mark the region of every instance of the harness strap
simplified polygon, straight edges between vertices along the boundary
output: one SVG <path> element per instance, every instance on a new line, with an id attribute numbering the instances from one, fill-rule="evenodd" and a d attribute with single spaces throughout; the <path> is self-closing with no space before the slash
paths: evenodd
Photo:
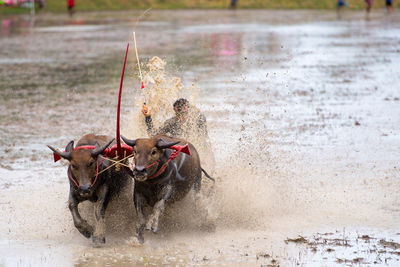
<path id="1" fill-rule="evenodd" d="M 172 152 L 168 159 L 156 173 L 146 179 L 153 179 L 157 177 L 164 172 L 164 171 L 170 162 L 176 158 L 179 154 L 181 152 L 190 155 L 190 150 L 188 145 L 187 144 L 184 146 L 171 146 L 170 149 L 174 149 L 175 151 Z M 152 166 L 160 161 L 161 160 L 158 160 L 147 166 L 146 165 L 146 169 Z"/>
<path id="2" fill-rule="evenodd" d="M 148 179 L 150 180 L 151 179 L 158 177 L 166 168 L 171 160 L 170 158 L 166 163 L 164 163 L 157 173 L 147 178 Z"/>
<path id="3" fill-rule="evenodd" d="M 105 156 L 106 157 L 113 158 L 117 156 L 119 156 L 120 159 L 122 155 L 118 155 L 118 149 L 116 145 L 115 145 L 110 148 L 106 148 L 101 154 Z M 122 144 L 120 150 L 121 151 L 122 151 L 127 155 L 125 156 L 130 156 L 132 153 L 132 147 L 129 146 L 125 144 Z M 87 145 L 82 145 L 84 146 L 79 146 L 74 148 L 74 151 L 82 149 L 87 149 L 91 150 L 95 149 L 95 146 Z M 54 152 L 53 151 L 54 161 L 55 162 L 56 162 L 62 158 L 57 154 Z"/>
<path id="4" fill-rule="evenodd" d="M 99 173 L 99 168 L 98 159 L 96 162 L 97 168 L 96 172 L 96 176 L 90 187 L 93 187 L 97 180 Z M 102 165 L 105 159 L 103 156 L 101 163 L 99 164 Z"/>
<path id="5" fill-rule="evenodd" d="M 74 148 L 74 151 L 81 149 L 91 149 L 92 150 L 96 147 L 94 146 L 84 145 L 86 146 L 79 146 Z"/>
<path id="6" fill-rule="evenodd" d="M 69 166 L 68 171 L 68 176 L 73 182 L 76 186 L 78 188 L 79 188 L 79 184 L 77 183 L 73 177 L 71 172 L 71 168 Z"/>
<path id="7" fill-rule="evenodd" d="M 99 173 L 99 167 L 101 165 L 102 165 L 105 159 L 106 158 L 103 158 L 99 166 L 99 163 L 98 162 L 99 160 L 96 161 L 96 175 L 94 180 L 90 186 L 91 187 L 93 187 L 95 184 L 97 180 Z M 71 171 L 71 167 L 69 167 L 68 170 L 68 176 L 76 186 L 78 189 L 79 187 L 79 186 L 78 182 L 74 179 Z"/>

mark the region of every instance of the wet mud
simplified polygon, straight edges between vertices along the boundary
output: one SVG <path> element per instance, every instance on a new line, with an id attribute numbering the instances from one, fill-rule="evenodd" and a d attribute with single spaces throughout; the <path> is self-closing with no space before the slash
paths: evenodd
<path id="1" fill-rule="evenodd" d="M 63 15 L 38 15 L 34 21 L 27 17 L 1 17 L 0 58 L 0 266 L 39 266 L 151 266 L 170 265 L 245 266 L 398 265 L 400 260 L 399 207 L 400 107 L 399 103 L 400 17 L 396 12 L 388 15 L 378 10 L 366 18 L 364 12 L 344 12 L 339 20 L 334 12 L 306 11 L 150 11 L 135 28 L 140 11 L 112 13 L 78 13 L 71 19 Z M 168 207 L 163 217 L 159 234 L 146 233 L 144 246 L 132 246 L 128 240 L 133 236 L 136 217 L 133 209 L 131 188 L 112 201 L 107 212 L 106 246 L 97 249 L 75 229 L 67 204 L 68 195 L 67 162 L 53 163 L 47 144 L 63 149 L 70 140 L 77 140 L 86 133 L 115 135 L 117 97 L 126 41 L 131 40 L 135 29 L 143 69 L 148 75 L 145 91 L 157 123 L 173 115 L 172 104 L 176 97 L 187 97 L 205 114 L 217 165 L 212 172 L 217 181 L 215 187 L 204 178 L 201 201 L 203 212 L 193 212 L 193 196 Z M 132 48 L 128 60 L 122 99 L 122 134 L 130 138 L 146 134 L 140 109 L 143 100 L 135 57 Z M 166 65 L 155 73 L 151 63 L 156 55 Z M 79 209 L 91 221 L 92 206 L 86 202 Z"/>

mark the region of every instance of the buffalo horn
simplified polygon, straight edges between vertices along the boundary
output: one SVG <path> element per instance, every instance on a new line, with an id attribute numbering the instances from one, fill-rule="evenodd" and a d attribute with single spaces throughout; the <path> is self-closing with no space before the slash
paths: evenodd
<path id="1" fill-rule="evenodd" d="M 168 143 L 164 140 L 160 138 L 161 139 L 158 139 L 156 146 L 159 149 L 163 149 L 168 148 L 179 143 L 181 141 L 168 142 Z"/>
<path id="2" fill-rule="evenodd" d="M 123 136 L 121 136 L 122 140 L 127 144 L 132 147 L 136 146 L 135 145 L 136 140 L 135 139 L 131 140 L 126 138 Z"/>
<path id="3" fill-rule="evenodd" d="M 100 147 L 97 142 L 95 147 L 91 152 L 92 157 L 95 157 L 102 153 L 114 140 L 116 138 L 112 138 L 114 139 L 109 140 L 106 144 Z"/>
<path id="4" fill-rule="evenodd" d="M 50 149 L 55 153 L 61 157 L 65 159 L 70 160 L 71 158 L 71 152 L 69 151 L 62 152 L 57 149 L 56 149 L 49 145 L 47 145 L 49 148 Z"/>

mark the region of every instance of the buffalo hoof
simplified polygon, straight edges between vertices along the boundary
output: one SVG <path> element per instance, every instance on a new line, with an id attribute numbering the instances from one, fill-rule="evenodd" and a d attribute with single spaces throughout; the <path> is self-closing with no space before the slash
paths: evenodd
<path id="1" fill-rule="evenodd" d="M 151 232 L 156 233 L 158 232 L 158 218 L 155 216 L 151 216 L 148 220 L 146 224 L 146 225 L 145 229 L 149 231 L 153 231 Z"/>
<path id="2" fill-rule="evenodd" d="M 95 247 L 103 247 L 105 243 L 106 242 L 105 237 L 99 237 L 93 236 L 92 239 L 92 245 Z"/>
<path id="3" fill-rule="evenodd" d="M 93 231 L 94 231 L 93 227 L 86 223 L 87 224 L 78 228 L 79 232 L 87 238 L 89 238 L 93 235 Z"/>
<path id="4" fill-rule="evenodd" d="M 149 231 L 152 231 L 154 233 L 158 233 L 158 226 L 154 226 L 153 224 L 153 226 L 149 225 L 147 225 L 145 229 Z"/>

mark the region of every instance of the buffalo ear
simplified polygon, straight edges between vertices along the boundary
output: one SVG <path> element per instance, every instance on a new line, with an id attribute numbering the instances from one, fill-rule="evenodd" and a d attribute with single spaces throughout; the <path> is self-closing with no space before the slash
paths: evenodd
<path id="1" fill-rule="evenodd" d="M 156 148 L 157 147 L 159 149 L 165 149 L 177 144 L 181 142 L 180 141 L 168 142 L 167 142 L 163 139 L 161 138 L 157 140 Z"/>
<path id="2" fill-rule="evenodd" d="M 126 138 L 123 136 L 121 136 L 122 140 L 128 145 L 132 147 L 136 146 L 135 145 L 136 140 L 135 139 L 131 140 Z"/>
<path id="3" fill-rule="evenodd" d="M 100 146 L 98 142 L 96 140 L 95 147 L 91 152 L 92 157 L 95 157 L 102 153 L 115 139 L 113 137 L 112 139 L 108 141 L 105 145 L 101 146 Z"/>
<path id="4" fill-rule="evenodd" d="M 67 145 L 65 149 L 66 152 L 72 152 L 74 148 L 74 142 L 72 139 Z"/>

